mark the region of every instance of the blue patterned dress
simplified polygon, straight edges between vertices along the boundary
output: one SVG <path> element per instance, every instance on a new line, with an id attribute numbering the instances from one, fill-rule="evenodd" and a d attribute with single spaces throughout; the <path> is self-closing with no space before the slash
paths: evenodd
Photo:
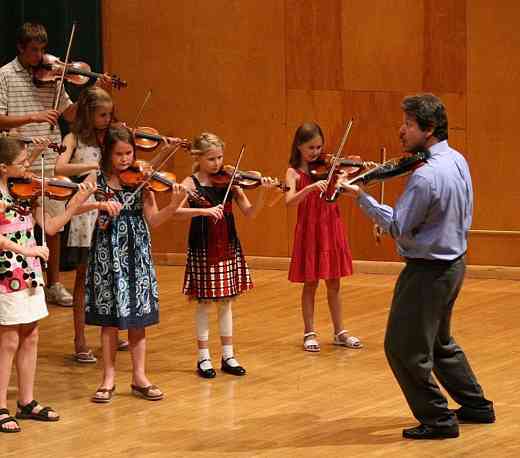
<path id="1" fill-rule="evenodd" d="M 86 282 L 86 324 L 115 327 L 122 329 L 145 327 L 159 322 L 158 286 L 151 251 L 150 233 L 143 215 L 142 193 L 138 193 L 132 203 L 115 218 L 111 220 L 108 228 L 104 230 L 97 226 L 94 232 L 89 258 Z M 134 191 L 130 190 L 113 190 L 108 187 L 106 177 L 101 174 L 98 177 L 98 186 L 103 190 L 115 192 L 115 198 L 121 203 Z"/>

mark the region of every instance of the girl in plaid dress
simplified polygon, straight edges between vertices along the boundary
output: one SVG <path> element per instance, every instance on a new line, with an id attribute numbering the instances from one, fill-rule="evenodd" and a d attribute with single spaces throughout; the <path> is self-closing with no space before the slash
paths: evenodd
<path id="1" fill-rule="evenodd" d="M 245 375 L 246 371 L 238 362 L 234 355 L 232 337 L 232 314 L 231 305 L 234 298 L 253 286 L 250 275 L 236 230 L 232 209 L 233 200 L 245 216 L 254 217 L 263 204 L 265 191 L 273 182 L 268 178 L 263 178 L 257 201 L 253 206 L 240 187 L 234 186 L 225 203 L 223 202 L 227 189 L 211 186 L 211 175 L 216 173 L 222 168 L 223 162 L 224 142 L 212 133 L 203 133 L 194 139 L 191 152 L 195 162 L 192 175 L 184 180 L 182 184 L 190 194 L 176 212 L 179 218 L 192 218 L 189 235 L 188 250 L 183 292 L 191 298 L 197 300 L 196 320 L 199 355 L 197 365 L 198 374 L 204 378 L 213 378 L 216 374 L 211 362 L 208 345 L 209 334 L 208 311 L 212 303 L 218 304 L 219 325 L 222 347 L 221 370 L 239 376 Z"/>

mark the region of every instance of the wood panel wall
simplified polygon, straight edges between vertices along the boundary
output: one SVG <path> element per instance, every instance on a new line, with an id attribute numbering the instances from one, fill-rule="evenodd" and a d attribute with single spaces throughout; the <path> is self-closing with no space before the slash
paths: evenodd
<path id="1" fill-rule="evenodd" d="M 132 123 L 148 88 L 154 92 L 139 124 L 153 126 L 165 133 L 188 138 L 205 130 L 215 132 L 226 141 L 226 161 L 233 163 L 243 142 L 248 146 L 242 168 L 261 170 L 265 175 L 284 176 L 293 134 L 300 123 L 314 119 L 324 128 L 327 149 L 335 150 L 348 118 L 355 117 L 355 125 L 345 152 L 378 161 L 380 148 L 386 146 L 389 157 L 399 155 L 398 129 L 402 118 L 400 102 L 404 95 L 427 91 L 439 95 L 447 105 L 450 125 L 449 142 L 467 156 L 473 175 L 476 201 L 474 229 L 520 231 L 517 155 L 515 137 L 520 104 L 520 37 L 515 18 L 520 17 L 520 3 L 514 0 L 500 0 L 491 3 L 478 0 L 194 0 L 104 0 L 103 5 L 104 54 L 105 68 L 127 78 L 130 88 L 114 95 L 119 116 Z M 272 208 L 266 208 L 255 221 L 238 217 L 239 233 L 247 254 L 257 256 L 290 257 L 296 212 L 280 202 Z M 386 240 L 379 246 L 374 245 L 370 222 L 346 197 L 340 203 L 355 260 L 398 260 L 392 240 Z M 472 264 L 520 266 L 519 235 L 471 235 L 469 259 Z M 154 248 L 157 253 L 182 253 L 185 249 L 188 223 L 172 222 L 154 232 Z M 191 159 L 181 151 L 169 167 L 181 179 L 191 172 Z M 385 201 L 393 203 L 403 188 L 404 179 L 386 182 Z M 257 199 L 256 191 L 250 191 L 250 199 Z"/>

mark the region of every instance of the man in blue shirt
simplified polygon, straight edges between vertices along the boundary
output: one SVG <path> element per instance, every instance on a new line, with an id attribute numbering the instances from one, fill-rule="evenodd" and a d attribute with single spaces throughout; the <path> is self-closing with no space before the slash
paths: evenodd
<path id="1" fill-rule="evenodd" d="M 458 422 L 493 423 L 495 418 L 492 402 L 486 399 L 464 354 L 451 335 L 450 324 L 453 306 L 463 283 L 468 232 L 472 221 L 473 191 L 468 164 L 462 155 L 448 145 L 448 124 L 446 110 L 440 99 L 430 94 L 405 97 L 402 104 L 404 122 L 399 131 L 402 146 L 407 153 L 429 150 L 431 157 L 411 175 L 404 191 L 394 208 L 380 204 L 357 185 L 340 184 L 344 191 L 355 197 L 362 210 L 395 239 L 400 255 L 406 259 L 406 266 L 400 275 L 396 284 L 385 337 L 385 351 L 388 361 L 414 415 L 420 422 L 419 426 L 403 430 L 403 437 L 414 439 L 451 438 L 459 435 Z M 432 370 L 438 380 L 461 408 L 455 411 L 448 409 L 448 404 L 432 375 Z"/>

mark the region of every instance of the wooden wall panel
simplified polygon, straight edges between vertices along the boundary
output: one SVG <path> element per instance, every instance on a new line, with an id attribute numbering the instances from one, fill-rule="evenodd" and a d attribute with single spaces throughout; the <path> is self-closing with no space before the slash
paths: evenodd
<path id="1" fill-rule="evenodd" d="M 283 4 L 275 0 L 261 2 L 213 1 L 209 9 L 207 1 L 179 2 L 162 1 L 134 2 L 130 7 L 130 16 L 121 22 L 115 20 L 127 7 L 127 1 L 105 2 L 108 22 L 113 18 L 107 59 L 113 68 L 124 70 L 130 84 L 129 89 L 115 96 L 118 109 L 124 119 L 132 120 L 148 88 L 153 88 L 153 96 L 143 115 L 142 124 L 154 126 L 166 133 L 183 137 L 191 137 L 203 131 L 211 131 L 222 137 L 226 143 L 226 162 L 234 163 L 243 142 L 248 146 L 242 165 L 247 169 L 259 169 L 266 173 L 277 173 L 285 164 L 284 159 L 271 153 L 280 150 L 285 138 L 284 122 L 285 118 L 284 97 L 285 78 Z M 287 256 L 286 229 L 278 236 L 265 237 L 265 231 L 256 224 L 248 225 L 246 233 L 243 221 L 238 217 L 242 241 L 248 253 L 258 254 L 257 240 L 262 238 L 263 242 L 260 246 L 262 255 Z M 158 251 L 183 251 L 185 247 L 185 225 L 178 226 L 183 236 L 171 237 L 173 223 L 154 231 L 154 249 Z M 179 152 L 174 160 L 175 170 L 181 179 L 191 172 L 191 160 L 185 152 Z M 285 227 L 285 208 L 279 206 L 263 213 L 264 222 Z M 128 57 L 128 63 L 119 62 Z"/>
<path id="2" fill-rule="evenodd" d="M 341 48 L 342 44 L 341 0 L 288 0 L 285 3 L 286 35 L 287 89 L 339 90 L 343 88 L 343 72 Z"/>
<path id="3" fill-rule="evenodd" d="M 415 0 L 367 0 L 363 1 L 353 0 L 344 0 L 342 13 L 343 29 L 342 39 L 343 43 L 343 64 L 345 89 L 375 91 L 399 91 L 416 92 L 422 90 L 423 35 L 424 21 L 423 2 Z"/>
<path id="4" fill-rule="evenodd" d="M 520 35 L 517 28 L 517 19 L 520 15 L 520 3 L 513 1 L 502 0 L 492 5 L 480 0 L 470 2 L 468 10 L 468 34 L 469 38 L 468 69 L 468 152 L 475 188 L 475 200 L 474 229 L 520 231 L 520 192 L 517 187 L 520 180 L 516 150 L 520 107 L 520 73 Z M 475 235 L 470 238 L 470 262 L 480 264 L 520 265 L 519 236 Z"/>
<path id="5" fill-rule="evenodd" d="M 243 168 L 261 170 L 266 174 L 284 176 L 295 128 L 304 121 L 316 120 L 325 131 L 327 148 L 333 151 L 337 146 L 348 118 L 355 117 L 355 125 L 344 153 L 361 155 L 365 159 L 378 160 L 381 146 L 386 146 L 389 158 L 400 153 L 398 130 L 402 120 L 400 105 L 403 96 L 424 91 L 434 92 L 444 100 L 449 113 L 449 142 L 470 161 L 476 195 L 474 229 L 520 230 L 518 208 L 520 193 L 515 186 L 520 177 L 516 169 L 515 130 L 520 108 L 520 36 L 514 19 L 520 16 L 520 4 L 514 0 L 501 0 L 492 4 L 481 0 L 283 0 L 231 0 L 175 2 L 164 0 L 112 0 L 104 2 L 104 52 L 106 68 L 129 80 L 130 88 L 115 95 L 119 115 L 131 123 L 148 87 L 153 89 L 152 101 L 143 114 L 141 125 L 151 125 L 166 133 L 189 137 L 207 129 L 218 134 L 227 142 L 226 163 L 235 160 L 242 142 L 248 145 Z M 247 254 L 262 256 L 288 256 L 291 251 L 296 209 L 286 209 L 283 201 L 263 212 L 255 222 L 237 217 L 240 235 Z M 397 260 L 394 243 L 386 238 L 380 247 L 373 243 L 372 224 L 350 200 L 342 197 L 340 204 L 355 259 Z M 470 262 L 478 264 L 520 265 L 520 250 L 510 248 L 519 241 L 517 236 L 474 235 L 470 236 Z M 153 233 L 155 252 L 184 252 L 188 223 L 173 222 Z M 181 151 L 169 167 L 181 178 L 191 173 L 191 159 Z M 386 183 L 385 202 L 393 205 L 404 187 L 405 178 Z M 256 199 L 255 190 L 247 195 Z M 372 194 L 380 195 L 378 186 Z"/>
<path id="6" fill-rule="evenodd" d="M 424 0 L 424 40 L 423 85 L 422 90 L 438 94 L 452 92 L 461 94 L 466 92 L 466 2 L 449 0 Z"/>

